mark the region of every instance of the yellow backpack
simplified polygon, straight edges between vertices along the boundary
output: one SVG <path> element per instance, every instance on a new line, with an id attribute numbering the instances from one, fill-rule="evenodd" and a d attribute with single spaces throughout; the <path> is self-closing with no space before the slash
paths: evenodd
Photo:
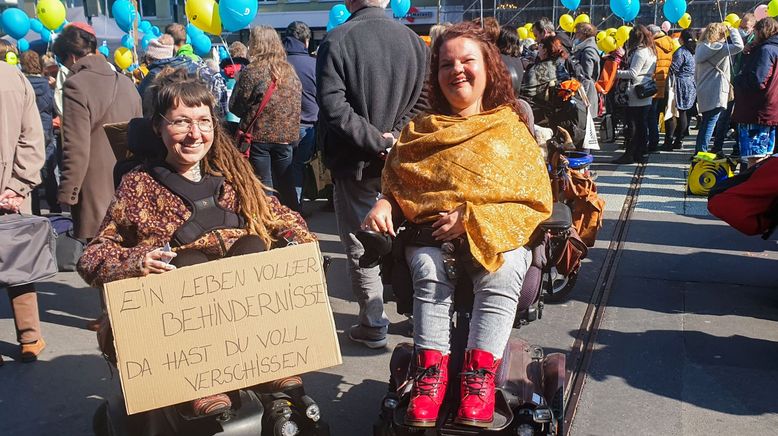
<path id="1" fill-rule="evenodd" d="M 691 167 L 689 171 L 687 184 L 688 192 L 694 195 L 707 196 L 711 189 L 718 183 L 734 175 L 733 170 L 736 164 L 731 160 L 727 158 L 717 158 L 717 154 L 706 152 L 698 152 L 692 159 Z"/>

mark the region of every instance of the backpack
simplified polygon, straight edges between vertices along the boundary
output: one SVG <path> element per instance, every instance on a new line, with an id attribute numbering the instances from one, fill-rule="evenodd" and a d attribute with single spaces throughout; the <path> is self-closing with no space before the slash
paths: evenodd
<path id="1" fill-rule="evenodd" d="M 86 245 L 84 241 L 78 239 L 74 236 L 73 223 L 72 218 L 61 215 L 49 215 L 48 218 L 54 231 L 56 239 L 56 247 L 55 251 L 57 267 L 60 272 L 67 271 L 69 272 L 76 271 L 76 265 L 83 252 Z"/>
<path id="2" fill-rule="evenodd" d="M 725 158 L 719 159 L 715 153 L 699 152 L 692 158 L 691 167 L 689 171 L 687 184 L 689 193 L 693 195 L 708 195 L 712 188 L 724 180 L 733 176 L 734 162 Z"/>
<path id="3" fill-rule="evenodd" d="M 738 175 L 722 181 L 712 188 L 708 199 L 708 209 L 711 214 L 721 219 L 737 230 L 747 235 L 762 235 L 763 240 L 769 238 L 778 223 L 778 157 L 771 157 Z"/>

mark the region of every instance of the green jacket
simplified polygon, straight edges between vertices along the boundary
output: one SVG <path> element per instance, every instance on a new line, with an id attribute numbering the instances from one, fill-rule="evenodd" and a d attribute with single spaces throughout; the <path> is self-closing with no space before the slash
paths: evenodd
<path id="1" fill-rule="evenodd" d="M 176 56 L 184 56 L 189 58 L 195 62 L 201 62 L 202 60 L 200 56 L 194 54 L 192 44 L 183 44 L 176 54 Z"/>

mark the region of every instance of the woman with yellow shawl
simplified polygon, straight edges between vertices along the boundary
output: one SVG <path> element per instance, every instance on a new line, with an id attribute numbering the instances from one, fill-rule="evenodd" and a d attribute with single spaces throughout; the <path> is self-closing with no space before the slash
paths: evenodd
<path id="1" fill-rule="evenodd" d="M 389 154 L 383 174 L 383 194 L 364 221 L 363 228 L 394 235 L 394 224 L 406 221 L 412 226 L 428 228 L 429 241 L 413 241 L 406 247 L 405 256 L 412 275 L 414 294 L 414 332 L 416 372 L 406 419 L 408 425 L 431 428 L 435 424 L 448 382 L 448 360 L 452 304 L 455 282 L 447 273 L 444 260 L 452 245 L 464 248 L 467 260 L 461 263 L 473 283 L 474 299 L 472 318 L 461 382 L 461 401 L 456 420 L 460 424 L 487 427 L 493 422 L 495 395 L 494 377 L 510 335 L 523 279 L 531 261 L 531 252 L 525 247 L 537 225 L 550 215 L 552 204 L 550 183 L 540 149 L 526 126 L 526 117 L 514 96 L 509 75 L 492 40 L 480 27 L 472 23 L 459 23 L 448 28 L 432 46 L 431 71 L 428 82 L 431 111 L 416 118 L 404 129 L 396 145 Z"/>

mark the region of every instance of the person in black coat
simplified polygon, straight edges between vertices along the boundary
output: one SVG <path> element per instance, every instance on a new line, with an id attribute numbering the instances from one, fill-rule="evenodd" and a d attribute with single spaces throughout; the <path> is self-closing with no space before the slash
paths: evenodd
<path id="1" fill-rule="evenodd" d="M 53 130 L 54 104 L 54 93 L 47 77 L 43 76 L 43 70 L 39 55 L 31 49 L 20 55 L 20 64 L 22 71 L 32 86 L 36 96 L 36 103 L 42 123 L 46 147 L 45 152 L 45 163 L 41 173 L 44 185 L 45 196 L 50 212 L 59 213 L 61 209 L 56 199 L 58 187 L 57 177 L 56 173 L 59 159 Z M 40 200 L 37 190 L 33 190 L 32 207 L 34 214 L 40 215 Z"/>
<path id="2" fill-rule="evenodd" d="M 515 95 L 519 97 L 524 74 L 524 67 L 521 58 L 521 54 L 522 50 L 520 45 L 516 27 L 512 26 L 501 26 L 499 36 L 496 44 L 501 54 L 502 59 L 510 75 Z"/>
<path id="3" fill-rule="evenodd" d="M 334 203 L 340 236 L 347 255 L 353 292 L 360 306 L 358 323 L 350 329 L 348 337 L 373 349 L 386 346 L 386 333 L 389 322 L 383 310 L 383 288 L 378 268 L 360 268 L 358 259 L 364 250 L 351 234 L 361 229 L 362 221 L 374 204 L 380 192 L 384 158 L 402 129 L 425 106 L 421 97 L 429 60 L 429 51 L 422 39 L 406 26 L 391 18 L 384 12 L 389 0 L 346 0 L 345 5 L 352 14 L 348 20 L 331 31 L 321 44 L 317 52 L 316 78 L 318 86 L 319 118 L 317 126 L 317 143 L 323 153 L 324 163 L 331 171 L 334 182 Z"/>
<path id="4" fill-rule="evenodd" d="M 285 36 L 282 41 L 287 54 L 287 60 L 293 67 L 297 74 L 302 86 L 300 132 L 300 141 L 293 154 L 292 169 L 297 201 L 296 209 L 299 213 L 302 209 L 302 198 L 305 164 L 312 159 L 316 144 L 315 124 L 318 118 L 319 108 L 316 99 L 316 60 L 308 52 L 309 44 L 312 34 L 308 25 L 300 21 L 294 21 L 288 25 Z"/>

